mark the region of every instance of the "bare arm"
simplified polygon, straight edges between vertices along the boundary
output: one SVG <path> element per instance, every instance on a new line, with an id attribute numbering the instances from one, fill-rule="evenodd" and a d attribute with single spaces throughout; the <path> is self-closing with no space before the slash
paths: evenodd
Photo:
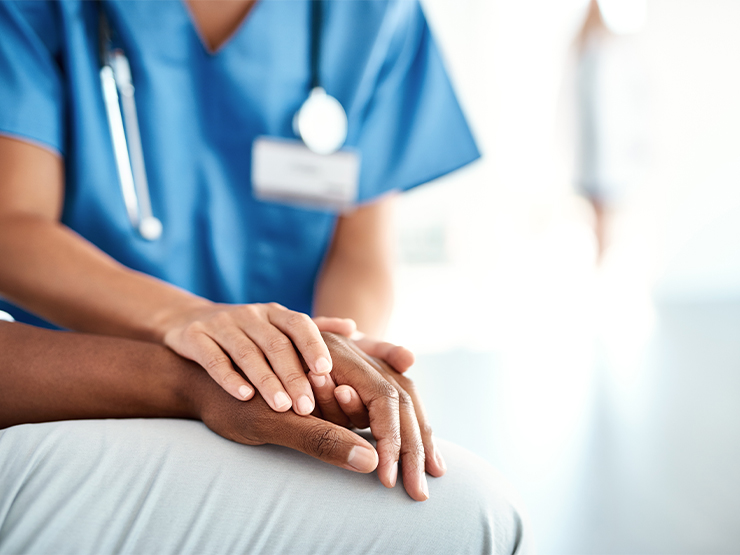
<path id="1" fill-rule="evenodd" d="M 404 462 L 404 485 L 413 499 L 422 500 L 428 497 L 424 469 L 438 476 L 444 473 L 443 463 L 435 451 L 422 409 L 410 381 L 356 352 L 347 340 L 335 335 L 325 335 L 336 362 L 332 372 L 338 382 L 352 387 L 363 399 L 347 412 L 363 426 L 369 425 L 378 443 L 378 451 L 357 434 L 316 416 L 298 416 L 293 411 L 278 413 L 271 410 L 258 394 L 248 404 L 237 401 L 223 391 L 195 364 L 158 345 L 117 338 L 45 330 L 15 323 L 0 322 L 0 429 L 18 424 L 69 419 L 139 417 L 174 417 L 200 419 L 217 433 L 231 440 L 250 445 L 272 443 L 296 449 L 334 465 L 361 472 L 370 472 L 377 467 L 381 481 L 391 488 L 395 483 L 396 462 L 401 456 Z"/>
<path id="2" fill-rule="evenodd" d="M 70 419 L 140 417 L 172 417 L 200 419 L 223 437 L 245 444 L 275 443 L 298 449 L 332 464 L 363 472 L 371 472 L 377 464 L 377 455 L 365 440 L 343 428 L 314 417 L 301 417 L 292 412 L 275 414 L 258 395 L 250 403 L 241 403 L 227 395 L 196 365 L 157 345 L 124 339 L 44 330 L 20 324 L 0 322 L 0 428 L 25 423 Z M 329 449 L 318 440 L 326 433 L 338 440 Z M 354 446 L 367 453 L 366 457 L 348 458 Z"/>
<path id="3" fill-rule="evenodd" d="M 277 305 L 220 305 L 195 296 L 166 283 L 123 266 L 59 222 L 64 193 L 63 160 L 54 153 L 26 142 L 0 136 L 0 261 L 0 295 L 53 322 L 71 329 L 152 341 L 165 344 L 179 354 L 200 364 L 231 395 L 240 400 L 250 399 L 254 392 L 252 386 L 234 369 L 233 360 L 275 411 L 288 411 L 293 405 L 300 414 L 309 414 L 314 408 L 313 394 L 296 353 L 296 347 L 314 373 L 325 374 L 331 370 L 331 358 L 317 327 L 308 317 Z"/>
<path id="4" fill-rule="evenodd" d="M 397 194 L 393 193 L 339 218 L 330 250 L 317 284 L 314 311 L 317 316 L 330 316 L 352 318 L 357 322 L 358 329 L 370 336 L 379 338 L 383 336 L 392 309 L 393 299 L 392 267 L 393 261 L 392 234 L 392 216 Z"/>
<path id="5" fill-rule="evenodd" d="M 64 173 L 62 158 L 49 151 L 27 143 L 0 136 L 0 257 L 5 263 L 0 266 L 0 292 L 12 301 L 64 327 L 79 330 L 161 342 L 164 334 L 163 322 L 175 306 L 202 306 L 203 300 L 151 277 L 126 268 L 59 223 L 64 195 Z"/>

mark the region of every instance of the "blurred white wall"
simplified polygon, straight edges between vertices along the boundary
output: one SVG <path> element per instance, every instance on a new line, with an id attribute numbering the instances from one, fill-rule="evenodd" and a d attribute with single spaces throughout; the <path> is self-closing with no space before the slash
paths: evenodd
<path id="1" fill-rule="evenodd" d="M 647 172 L 616 220 L 613 245 L 600 270 L 595 269 L 595 241 L 589 229 L 589 208 L 574 196 L 574 40 L 587 10 L 586 0 L 424 0 L 425 9 L 485 158 L 472 166 L 404 196 L 398 217 L 401 252 L 398 268 L 397 308 L 389 332 L 390 337 L 424 352 L 463 347 L 485 351 L 524 338 L 533 326 L 563 328 L 562 317 L 577 327 L 577 312 L 594 302 L 587 291 L 615 286 L 609 297 L 628 300 L 653 293 L 664 300 L 740 297 L 740 112 L 740 3 L 735 0 L 648 0 L 647 25 L 631 41 L 646 79 Z"/>
<path id="2" fill-rule="evenodd" d="M 552 290 L 573 285 L 571 266 L 590 268 L 594 247 L 586 225 L 569 215 L 576 209 L 568 196 L 571 159 L 568 148 L 559 149 L 556 128 L 566 62 L 573 38 L 586 11 L 584 0 L 513 2 L 490 0 L 428 0 L 424 5 L 483 155 L 481 162 L 404 196 L 398 219 L 402 255 L 398 270 L 398 300 L 389 336 L 420 351 L 443 350 L 459 346 L 485 350 L 518 337 L 540 290 L 546 297 Z M 545 291 L 540 289 L 540 274 L 561 256 L 568 260 L 559 275 L 552 275 Z M 407 256 L 415 248 L 430 256 Z"/>
<path id="3" fill-rule="evenodd" d="M 736 0 L 648 0 L 647 22 L 639 34 L 625 38 L 644 78 L 647 167 L 612 223 L 612 244 L 598 265 L 589 205 L 573 194 L 576 168 L 574 39 L 587 12 L 585 0 L 422 0 L 485 158 L 479 163 L 404 196 L 398 211 L 399 245 L 397 307 L 389 331 L 390 338 L 420 352 L 420 362 L 410 375 L 420 386 L 437 431 L 491 461 L 510 478 L 528 503 L 541 553 L 737 553 L 740 545 L 736 520 L 740 489 L 737 474 L 740 340 L 740 164 L 740 3 Z"/>
<path id="4" fill-rule="evenodd" d="M 733 0 L 690 1 L 654 0 L 650 4 L 650 19 L 643 40 L 652 98 L 651 125 L 654 160 L 647 184 L 647 198 L 643 199 L 644 209 L 653 211 L 659 224 L 659 276 L 656 293 L 667 298 L 723 298 L 740 296 L 740 140 L 740 3 Z"/>

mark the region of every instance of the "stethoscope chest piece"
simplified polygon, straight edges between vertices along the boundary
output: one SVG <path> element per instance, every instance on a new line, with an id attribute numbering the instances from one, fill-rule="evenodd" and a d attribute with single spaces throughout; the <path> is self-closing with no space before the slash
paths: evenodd
<path id="1" fill-rule="evenodd" d="M 311 151 L 324 155 L 331 154 L 340 149 L 346 140 L 348 123 L 346 114 L 340 102 L 320 87 L 314 87 L 308 97 L 294 117 L 293 123 L 294 131 Z"/>
<path id="2" fill-rule="evenodd" d="M 138 226 L 138 230 L 142 238 L 152 241 L 158 240 L 161 236 L 163 231 L 163 226 L 161 220 L 153 216 L 146 216 L 141 218 Z"/>

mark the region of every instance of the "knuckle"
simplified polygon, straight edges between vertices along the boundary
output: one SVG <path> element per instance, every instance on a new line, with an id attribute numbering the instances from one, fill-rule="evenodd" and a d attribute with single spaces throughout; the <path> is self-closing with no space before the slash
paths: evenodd
<path id="1" fill-rule="evenodd" d="M 204 366 L 209 372 L 218 370 L 229 364 L 228 358 L 225 355 L 222 354 L 218 355 L 213 355 L 206 358 L 204 362 Z"/>
<path id="2" fill-rule="evenodd" d="M 401 453 L 402 444 L 400 428 L 394 425 L 387 437 L 383 438 L 382 442 L 384 447 L 395 453 Z M 379 447 L 381 444 L 381 440 L 378 443 Z"/>
<path id="3" fill-rule="evenodd" d="M 313 322 L 309 316 L 303 313 L 296 312 L 292 312 L 288 317 L 286 322 L 288 327 L 293 328 L 301 328 L 313 324 Z"/>
<path id="4" fill-rule="evenodd" d="M 305 374 L 301 373 L 291 373 L 283 378 L 283 383 L 287 386 L 298 385 L 302 385 L 306 378 Z"/>
<path id="5" fill-rule="evenodd" d="M 224 386 L 235 385 L 239 384 L 241 381 L 240 377 L 234 372 L 228 372 L 221 378 L 221 382 Z"/>
<path id="6" fill-rule="evenodd" d="M 210 322 L 214 325 L 221 328 L 225 327 L 231 324 L 232 320 L 231 315 L 227 312 L 223 311 L 219 311 L 210 317 Z"/>
<path id="7" fill-rule="evenodd" d="M 433 434 L 433 430 L 431 426 L 430 426 L 428 422 L 419 422 L 420 432 L 423 437 L 431 437 Z"/>
<path id="8" fill-rule="evenodd" d="M 256 318 L 260 316 L 260 306 L 253 304 L 248 304 L 246 305 L 242 305 L 239 310 L 246 316 L 250 318 Z"/>
<path id="9" fill-rule="evenodd" d="M 378 384 L 379 394 L 384 397 L 388 398 L 395 402 L 400 402 L 398 389 L 392 386 L 389 382 L 383 381 Z"/>
<path id="10" fill-rule="evenodd" d="M 409 461 L 413 465 L 420 466 L 423 464 L 424 456 L 424 448 L 420 437 L 415 437 L 402 442 L 401 452 L 404 457 L 404 464 L 408 464 Z"/>
<path id="11" fill-rule="evenodd" d="M 274 310 L 284 310 L 285 308 L 284 306 L 276 302 L 269 302 L 264 305 L 267 309 Z"/>
<path id="12" fill-rule="evenodd" d="M 246 361 L 251 359 L 261 353 L 257 347 L 253 345 L 247 344 L 243 344 L 238 347 L 235 353 L 237 359 L 241 361 Z"/>
<path id="13" fill-rule="evenodd" d="M 200 321 L 195 321 L 190 323 L 184 328 L 183 333 L 184 337 L 191 339 L 198 335 L 203 334 L 206 332 L 205 325 Z"/>
<path id="14" fill-rule="evenodd" d="M 308 447 L 320 457 L 326 457 L 334 453 L 340 445 L 341 440 L 337 431 L 331 428 L 317 427 L 307 435 Z"/>
<path id="15" fill-rule="evenodd" d="M 266 373 L 257 378 L 257 382 L 261 389 L 267 386 L 272 385 L 277 385 L 276 382 L 278 381 L 275 375 L 271 373 Z"/>
<path id="16" fill-rule="evenodd" d="M 312 349 L 317 346 L 323 346 L 324 344 L 322 340 L 313 337 L 309 337 L 304 343 L 304 348 L 308 349 Z"/>
<path id="17" fill-rule="evenodd" d="M 406 408 L 413 407 L 413 401 L 411 397 L 406 391 L 402 390 L 398 393 L 398 397 L 400 406 Z"/>
<path id="18" fill-rule="evenodd" d="M 270 338 L 267 342 L 266 348 L 268 353 L 275 354 L 284 352 L 292 347 L 292 343 L 286 336 L 282 335 L 276 335 Z"/>

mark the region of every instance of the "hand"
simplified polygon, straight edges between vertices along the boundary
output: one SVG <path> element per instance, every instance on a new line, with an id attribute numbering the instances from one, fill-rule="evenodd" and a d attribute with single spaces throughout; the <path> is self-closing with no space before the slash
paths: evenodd
<path id="1" fill-rule="evenodd" d="M 381 360 L 393 368 L 396 372 L 403 373 L 409 369 L 414 363 L 414 356 L 412 352 L 405 348 L 386 342 L 369 338 L 357 330 L 356 323 L 351 319 L 316 317 L 313 319 L 320 331 L 335 333 L 352 339 L 355 346 L 360 348 L 363 354 Z M 318 404 L 314 413 L 338 425 L 347 427 L 353 425 L 360 428 L 367 428 L 366 419 L 353 423 L 348 416 L 342 409 L 345 405 L 349 411 L 362 404 L 358 394 L 350 385 L 343 385 L 337 387 L 331 375 L 319 375 L 311 374 L 310 379 Z"/>
<path id="2" fill-rule="evenodd" d="M 299 450 L 332 464 L 363 473 L 373 472 L 377 465 L 377 453 L 368 442 L 353 432 L 312 416 L 298 416 L 293 411 L 275 413 L 258 393 L 246 404 L 225 393 L 197 364 L 182 358 L 160 345 L 112 337 L 46 330 L 16 323 L 0 322 L 0 429 L 25 423 L 92 418 L 185 418 L 200 419 L 216 432 L 229 439 L 246 444 L 274 443 Z"/>
<path id="3" fill-rule="evenodd" d="M 198 388 L 198 395 L 203 398 L 199 403 L 199 417 L 211 430 L 228 439 L 248 445 L 275 444 L 298 450 L 330 464 L 354 471 L 364 473 L 372 472 L 377 467 L 378 457 L 374 448 L 363 438 L 347 429 L 313 416 L 298 416 L 293 412 L 275 413 L 258 393 L 249 403 L 242 403 L 224 394 L 215 387 Z"/>
<path id="4" fill-rule="evenodd" d="M 355 345 L 361 349 L 364 353 L 372 357 L 381 359 L 391 366 L 397 372 L 404 373 L 414 364 L 415 358 L 412 352 L 404 347 L 395 345 L 381 340 L 369 338 L 357 330 L 354 320 L 347 318 L 320 317 L 312 318 L 320 331 L 338 334 L 352 339 Z"/>
<path id="5" fill-rule="evenodd" d="M 317 403 L 317 414 L 330 421 L 340 425 L 353 425 L 358 428 L 365 428 L 369 426 L 377 442 L 377 450 L 379 457 L 378 473 L 381 481 L 387 487 L 393 487 L 396 483 L 399 458 L 401 462 L 405 489 L 413 499 L 422 500 L 429 498 L 425 471 L 434 476 L 442 476 L 446 470 L 445 463 L 436 447 L 424 409 L 413 382 L 393 369 L 382 360 L 370 357 L 357 347 L 352 340 L 335 334 L 321 333 L 332 354 L 334 365 L 330 376 L 311 376 Z"/>
<path id="6" fill-rule="evenodd" d="M 285 412 L 292 407 L 297 414 L 308 415 L 315 409 L 315 399 L 298 355 L 303 358 L 312 374 L 325 375 L 331 371 L 332 359 L 316 325 L 308 315 L 292 311 L 276 303 L 237 305 L 205 303 L 170 317 L 165 325 L 164 344 L 180 355 L 201 365 L 222 388 L 238 400 L 249 400 L 254 394 L 254 389 L 234 367 L 234 363 L 259 391 L 262 397 L 274 411 Z M 334 319 L 327 319 L 327 325 L 337 325 Z"/>

